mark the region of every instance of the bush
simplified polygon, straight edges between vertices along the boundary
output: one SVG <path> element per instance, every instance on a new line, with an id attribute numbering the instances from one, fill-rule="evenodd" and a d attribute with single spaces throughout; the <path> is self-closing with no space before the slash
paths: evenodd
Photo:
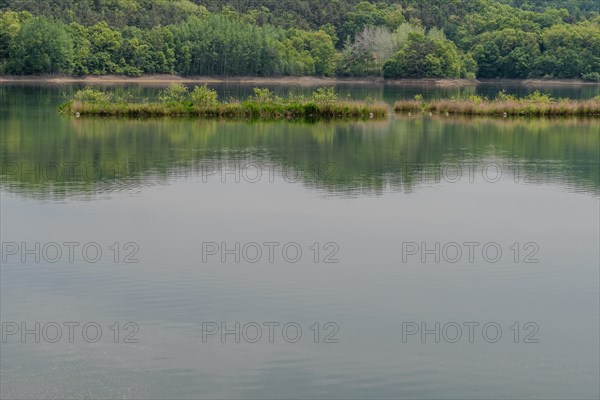
<path id="1" fill-rule="evenodd" d="M 253 90 L 254 96 L 252 96 L 248 99 L 251 101 L 259 102 L 260 103 L 273 102 L 275 99 L 274 93 L 267 88 L 253 88 Z"/>
<path id="2" fill-rule="evenodd" d="M 185 86 L 180 83 L 172 83 L 165 89 L 160 92 L 158 98 L 161 101 L 167 103 L 177 103 L 182 102 L 186 100 L 188 96 L 188 90 Z"/>
<path id="3" fill-rule="evenodd" d="M 191 100 L 197 105 L 210 106 L 218 104 L 218 96 L 217 92 L 213 89 L 208 88 L 206 84 L 199 87 L 195 86 L 191 94 Z"/>
<path id="4" fill-rule="evenodd" d="M 117 88 L 115 91 L 110 94 L 110 100 L 115 103 L 126 103 L 131 102 L 134 96 L 132 90 L 130 89 Z"/>
<path id="5" fill-rule="evenodd" d="M 316 89 L 316 91 L 312 93 L 312 99 L 314 102 L 329 103 L 338 101 L 338 96 L 333 87 L 326 88 L 322 87 Z"/>
<path id="6" fill-rule="evenodd" d="M 539 90 L 535 90 L 534 92 L 530 94 L 523 98 L 524 101 L 530 102 L 545 103 L 549 103 L 554 101 L 555 99 L 553 98 L 548 94 L 541 93 Z"/>
<path id="7" fill-rule="evenodd" d="M 486 98 L 478 95 L 469 95 L 468 97 L 467 95 L 467 100 L 477 105 L 481 104 L 482 103 L 487 100 Z"/>
<path id="8" fill-rule="evenodd" d="M 497 94 L 495 100 L 498 101 L 515 101 L 517 100 L 515 96 L 507 93 L 504 89 Z"/>
<path id="9" fill-rule="evenodd" d="M 107 103 L 111 101 L 113 97 L 109 94 L 98 90 L 93 89 L 89 87 L 83 89 L 76 92 L 74 96 L 74 100 L 86 103 Z"/>

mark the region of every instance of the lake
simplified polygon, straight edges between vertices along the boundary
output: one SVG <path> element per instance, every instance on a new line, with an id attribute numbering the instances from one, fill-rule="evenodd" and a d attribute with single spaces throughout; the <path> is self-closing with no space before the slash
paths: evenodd
<path id="1" fill-rule="evenodd" d="M 393 116 L 381 121 L 339 122 L 251 122 L 181 119 L 73 118 L 59 115 L 57 109 L 80 85 L 8 84 L 0 87 L 0 204 L 2 255 L 0 274 L 0 318 L 2 322 L 0 393 L 2 398 L 440 398 L 599 398 L 600 119 L 554 119 Z M 491 95 L 502 89 L 522 95 L 535 88 L 488 83 L 464 88 L 340 85 L 340 94 L 389 102 L 421 93 L 430 98 L 469 93 Z M 600 94 L 600 85 L 580 87 L 551 87 L 542 89 L 558 97 L 589 98 Z M 249 95 L 253 86 L 215 85 L 223 97 Z M 155 97 L 159 87 L 125 85 L 139 97 Z M 308 88 L 276 86 L 276 93 L 305 92 Z"/>

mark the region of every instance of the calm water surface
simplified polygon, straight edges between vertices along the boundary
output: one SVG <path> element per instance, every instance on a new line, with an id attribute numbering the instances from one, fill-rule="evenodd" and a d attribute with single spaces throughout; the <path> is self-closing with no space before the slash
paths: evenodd
<path id="1" fill-rule="evenodd" d="M 0 272 L 0 315 L 3 325 L 0 358 L 0 393 L 3 398 L 599 398 L 599 318 L 600 122 L 596 119 L 476 119 L 394 116 L 384 121 L 350 122 L 230 122 L 158 119 L 140 120 L 59 117 L 55 108 L 78 86 L 0 86 L 0 211 L 3 260 Z M 362 86 L 339 88 L 357 96 L 392 101 L 421 92 L 431 97 L 448 95 L 448 89 Z M 553 95 L 588 98 L 599 93 L 597 85 L 583 88 L 550 88 Z M 219 86 L 224 96 L 250 93 L 251 87 Z M 134 88 L 140 97 L 155 95 L 157 88 Z M 468 90 L 481 93 L 497 90 L 485 85 Z M 71 255 L 65 243 L 78 242 Z"/>

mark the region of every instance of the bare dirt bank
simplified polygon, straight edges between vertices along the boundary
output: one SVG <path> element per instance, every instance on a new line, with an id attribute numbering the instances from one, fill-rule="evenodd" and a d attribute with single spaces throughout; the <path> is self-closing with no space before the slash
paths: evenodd
<path id="1" fill-rule="evenodd" d="M 175 82 L 184 83 L 232 83 L 266 85 L 291 85 L 312 86 L 342 84 L 389 84 L 412 85 L 459 86 L 478 84 L 478 80 L 456 79 L 415 79 L 385 80 L 381 78 L 333 78 L 311 77 L 275 77 L 271 78 L 263 77 L 184 77 L 173 75 L 147 75 L 139 77 L 115 76 L 117 75 L 75 77 L 52 75 L 44 75 L 40 76 L 0 76 L 0 83 L 37 83 L 60 84 L 78 83 L 91 84 L 141 84 L 156 85 L 167 84 Z"/>
<path id="2" fill-rule="evenodd" d="M 0 76 L 0 84 L 23 83 L 68 84 L 72 83 L 95 84 L 129 84 L 152 85 L 165 85 L 175 82 L 192 84 L 213 83 L 222 83 L 268 85 L 284 85 L 317 86 L 341 84 L 392 85 L 421 86 L 435 86 L 450 87 L 476 85 L 480 83 L 511 84 L 537 87 L 552 86 L 566 86 L 599 85 L 599 82 L 590 82 L 574 79 L 555 80 L 537 79 L 518 80 L 514 79 L 483 79 L 479 80 L 461 79 L 437 79 L 433 78 L 386 80 L 380 77 L 349 78 L 297 77 L 208 77 L 204 76 L 184 77 L 173 75 L 146 75 L 139 77 L 131 77 L 115 75 L 75 77 L 60 75 L 41 75 L 39 76 Z"/>
<path id="3" fill-rule="evenodd" d="M 578 79 L 480 79 L 479 82 L 482 83 L 494 83 L 511 84 L 529 86 L 537 87 L 552 86 L 569 86 L 596 85 L 600 85 L 600 82 L 595 82 L 585 81 Z"/>

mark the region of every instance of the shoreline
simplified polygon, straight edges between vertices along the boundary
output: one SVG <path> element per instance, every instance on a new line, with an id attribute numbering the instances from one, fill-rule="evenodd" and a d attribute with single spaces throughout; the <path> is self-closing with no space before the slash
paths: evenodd
<path id="1" fill-rule="evenodd" d="M 585 81 L 578 79 L 551 79 L 530 78 L 526 79 L 482 79 L 478 80 L 478 83 L 491 84 L 498 83 L 540 87 L 547 86 L 570 86 L 574 87 L 581 86 L 600 86 L 600 82 Z"/>
<path id="2" fill-rule="evenodd" d="M 295 85 L 309 87 L 314 86 L 343 84 L 374 85 L 423 86 L 452 87 L 458 87 L 482 84 L 510 84 L 541 87 L 546 86 L 575 86 L 600 85 L 600 82 L 589 82 L 573 79 L 558 80 L 526 79 L 522 80 L 514 79 L 483 79 L 479 80 L 435 78 L 386 80 L 380 77 L 346 78 L 298 77 L 211 77 L 203 76 L 183 77 L 175 75 L 146 75 L 138 77 L 132 77 L 113 75 L 75 77 L 60 75 L 40 75 L 38 76 L 0 76 L 0 84 L 24 83 L 29 84 L 71 84 L 75 83 L 108 85 L 119 84 L 164 85 L 177 82 L 189 84 L 196 83 L 221 84 L 225 83 L 240 84 L 275 85 Z"/>
<path id="3" fill-rule="evenodd" d="M 209 83 L 218 84 L 223 83 L 277 85 L 289 85 L 312 86 L 342 84 L 403 84 L 410 85 L 463 86 L 477 84 L 478 80 L 434 78 L 390 80 L 386 80 L 381 77 L 339 78 L 315 77 L 306 76 L 300 77 L 266 77 L 246 76 L 224 77 L 198 76 L 158 75 L 145 75 L 138 77 L 131 77 L 116 75 L 86 76 L 78 77 L 59 75 L 49 75 L 23 76 L 5 75 L 0 77 L 0 84 L 7 83 L 38 83 L 61 84 L 79 83 L 98 84 L 119 84 L 123 83 L 138 84 L 159 84 L 182 83 Z"/>

